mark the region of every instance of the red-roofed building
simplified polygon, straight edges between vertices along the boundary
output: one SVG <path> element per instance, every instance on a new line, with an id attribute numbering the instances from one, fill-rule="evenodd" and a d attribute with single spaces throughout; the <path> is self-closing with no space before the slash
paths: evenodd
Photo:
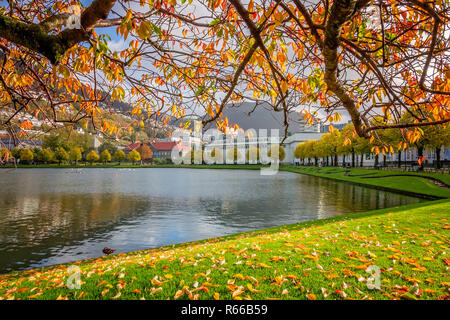
<path id="1" fill-rule="evenodd" d="M 141 146 L 141 142 L 134 142 L 136 143 L 132 143 L 125 147 L 123 150 L 125 153 L 126 154 L 128 155 L 130 151 L 136 150 Z"/>
<path id="2" fill-rule="evenodd" d="M 170 141 L 162 141 L 160 142 L 154 142 L 150 144 L 153 153 L 153 157 L 156 158 L 163 159 L 167 159 L 171 158 L 173 148 L 179 149 L 180 155 L 184 155 L 185 153 L 189 151 L 189 147 L 181 145 L 176 142 Z"/>

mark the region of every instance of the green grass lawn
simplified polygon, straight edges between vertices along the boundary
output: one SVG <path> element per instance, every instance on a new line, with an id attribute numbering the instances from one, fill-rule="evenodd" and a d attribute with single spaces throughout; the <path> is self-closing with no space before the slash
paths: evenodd
<path id="1" fill-rule="evenodd" d="M 191 243 L 98 258 L 74 263 L 81 269 L 81 289 L 67 289 L 69 264 L 7 274 L 0 276 L 0 299 L 442 299 L 449 298 L 450 278 L 448 253 L 450 240 L 450 201 L 442 200 L 399 208 L 387 209 L 291 225 Z M 380 271 L 380 289 L 370 287 L 372 275 L 365 271 L 370 267 Z"/>
<path id="2" fill-rule="evenodd" d="M 426 173 L 421 173 L 393 171 L 362 169 L 348 169 L 332 167 L 321 168 L 315 167 L 289 166 L 284 166 L 279 169 L 286 171 L 317 176 L 327 178 L 366 185 L 369 186 L 382 188 L 393 191 L 413 194 L 418 195 L 423 195 L 441 198 L 450 198 L 450 188 L 444 188 L 436 185 L 431 181 L 417 175 L 420 175 L 434 178 L 450 185 L 450 175 L 446 174 Z M 350 175 L 346 177 L 345 172 L 350 170 Z M 402 174 L 407 176 L 389 176 Z"/>

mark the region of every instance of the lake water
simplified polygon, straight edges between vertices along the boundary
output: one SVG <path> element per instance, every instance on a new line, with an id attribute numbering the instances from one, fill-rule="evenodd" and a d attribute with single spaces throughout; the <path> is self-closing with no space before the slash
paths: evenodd
<path id="1" fill-rule="evenodd" d="M 105 246 L 124 252 L 225 235 L 245 231 L 369 210 L 420 202 L 420 199 L 315 177 L 285 172 L 270 176 L 261 176 L 259 170 L 221 170 L 199 169 L 150 168 L 146 169 L 22 169 L 0 170 L 0 273 L 67 262 L 100 256 Z"/>

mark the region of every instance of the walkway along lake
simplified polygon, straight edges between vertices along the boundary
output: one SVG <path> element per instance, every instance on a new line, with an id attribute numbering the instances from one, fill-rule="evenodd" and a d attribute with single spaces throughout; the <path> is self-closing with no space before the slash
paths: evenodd
<path id="1" fill-rule="evenodd" d="M 147 168 L 143 169 L 22 169 L 0 170 L 0 273 L 68 262 L 102 255 L 102 249 L 106 246 L 125 252 L 226 235 L 246 231 L 346 214 L 415 203 L 422 201 L 416 198 L 316 177 L 286 172 L 280 172 L 273 176 L 261 176 L 259 170 L 230 170 L 167 168 Z"/>

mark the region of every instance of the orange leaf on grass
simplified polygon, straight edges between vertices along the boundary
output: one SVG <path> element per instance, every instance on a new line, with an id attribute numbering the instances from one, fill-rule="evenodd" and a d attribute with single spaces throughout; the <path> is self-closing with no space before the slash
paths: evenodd
<path id="1" fill-rule="evenodd" d="M 310 300 L 317 300 L 316 296 L 313 294 L 307 294 L 306 297 Z"/>

